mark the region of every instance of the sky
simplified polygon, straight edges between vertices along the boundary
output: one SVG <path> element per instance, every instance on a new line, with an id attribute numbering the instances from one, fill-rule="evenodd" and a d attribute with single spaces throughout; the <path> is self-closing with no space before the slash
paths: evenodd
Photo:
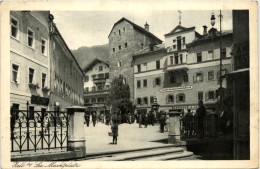
<path id="1" fill-rule="evenodd" d="M 173 29 L 179 24 L 179 14 L 177 10 L 167 11 L 100 11 L 50 11 L 54 16 L 54 20 L 59 30 L 66 42 L 68 46 L 71 50 L 75 50 L 83 46 L 91 47 L 92 46 L 99 45 L 108 44 L 108 36 L 115 22 L 119 20 L 124 17 L 138 25 L 143 27 L 146 22 L 150 25 L 149 31 L 155 35 L 163 41 L 165 41 L 164 34 L 169 33 Z M 210 23 L 211 15 L 214 11 L 216 19 L 216 23 L 214 27 L 219 30 L 220 28 L 219 10 L 191 10 L 181 10 L 181 25 L 185 27 L 190 27 L 195 26 L 198 33 L 203 34 L 203 25 L 208 26 L 208 30 L 212 27 Z M 232 30 L 232 11 L 230 10 L 226 11 L 222 10 L 223 19 L 222 20 L 222 30 Z"/>

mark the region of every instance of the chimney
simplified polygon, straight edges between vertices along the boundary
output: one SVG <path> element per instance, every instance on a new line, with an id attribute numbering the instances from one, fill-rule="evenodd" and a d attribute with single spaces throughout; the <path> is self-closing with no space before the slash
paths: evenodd
<path id="1" fill-rule="evenodd" d="M 149 25 L 147 23 L 147 21 L 145 25 L 144 24 L 145 30 L 149 32 Z"/>
<path id="2" fill-rule="evenodd" d="M 207 33 L 207 26 L 205 24 L 203 27 L 203 35 L 206 35 Z"/>

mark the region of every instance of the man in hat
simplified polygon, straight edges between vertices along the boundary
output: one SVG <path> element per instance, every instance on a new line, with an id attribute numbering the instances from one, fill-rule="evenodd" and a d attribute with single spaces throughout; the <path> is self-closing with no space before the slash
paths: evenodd
<path id="1" fill-rule="evenodd" d="M 206 114 L 206 110 L 203 104 L 203 101 L 201 100 L 199 100 L 199 104 L 198 102 L 199 107 L 196 111 L 197 116 L 198 120 L 198 139 L 202 139 L 204 135 L 204 127 L 203 123 L 204 125 L 204 121 Z"/>

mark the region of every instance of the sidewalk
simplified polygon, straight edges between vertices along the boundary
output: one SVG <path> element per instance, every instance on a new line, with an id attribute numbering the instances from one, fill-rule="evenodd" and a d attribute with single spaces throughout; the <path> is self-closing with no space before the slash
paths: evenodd
<path id="1" fill-rule="evenodd" d="M 122 151 L 132 149 L 136 149 L 161 146 L 167 145 L 159 142 L 155 142 L 155 141 L 168 138 L 168 132 L 162 133 L 159 132 L 159 126 L 157 125 L 153 126 L 149 126 L 146 128 L 139 128 L 139 125 L 135 123 L 133 124 L 120 124 L 119 127 L 119 132 L 118 141 L 117 145 L 112 144 L 112 137 L 108 136 L 108 132 L 111 132 L 111 126 L 108 126 L 102 123 L 100 123 L 96 124 L 96 127 L 93 127 L 92 123 L 90 123 L 90 127 L 86 127 L 84 128 L 85 132 L 86 146 L 86 154 L 89 155 L 95 153 L 103 153 L 113 151 Z"/>

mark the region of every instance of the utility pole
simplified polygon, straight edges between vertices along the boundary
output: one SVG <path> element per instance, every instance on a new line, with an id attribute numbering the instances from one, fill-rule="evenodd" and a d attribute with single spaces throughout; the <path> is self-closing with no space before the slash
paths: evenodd
<path id="1" fill-rule="evenodd" d="M 219 14 L 220 20 L 220 78 L 219 76 L 220 80 L 220 97 L 221 107 L 222 105 L 222 98 L 223 100 L 222 96 L 223 98 L 222 93 L 223 95 L 222 90 L 222 17 L 223 17 L 221 13 L 221 9 L 220 12 L 220 16 Z"/>

